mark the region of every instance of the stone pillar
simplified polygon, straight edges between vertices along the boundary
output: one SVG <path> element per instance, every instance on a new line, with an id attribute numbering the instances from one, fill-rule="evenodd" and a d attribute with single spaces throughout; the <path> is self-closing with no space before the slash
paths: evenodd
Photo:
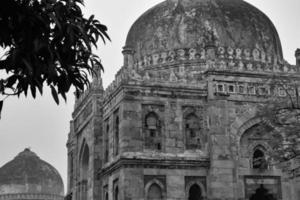
<path id="1" fill-rule="evenodd" d="M 296 61 L 296 65 L 299 66 L 300 66 L 300 49 L 297 49 L 295 53 Z"/>
<path id="2" fill-rule="evenodd" d="M 124 58 L 124 66 L 127 67 L 132 68 L 134 64 L 133 56 L 134 52 L 134 51 L 131 47 L 125 46 L 124 48 L 123 46 L 123 51 L 122 51 Z"/>
<path id="3" fill-rule="evenodd" d="M 212 105 L 209 110 L 210 116 L 210 162 L 211 160 L 208 182 L 209 187 L 208 195 L 208 199 L 219 200 L 236 200 L 235 194 L 234 173 L 235 164 L 232 158 L 231 153 L 231 144 L 229 134 L 227 133 L 228 115 L 228 101 L 216 101 L 211 104 Z"/>

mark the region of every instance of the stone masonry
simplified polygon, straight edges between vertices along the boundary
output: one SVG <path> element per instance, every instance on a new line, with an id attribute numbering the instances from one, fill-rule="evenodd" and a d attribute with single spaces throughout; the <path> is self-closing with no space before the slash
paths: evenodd
<path id="1" fill-rule="evenodd" d="M 282 137 L 281 133 L 266 125 L 257 113 L 261 106 L 276 98 L 287 98 L 287 92 L 279 85 L 274 83 L 274 75 L 279 79 L 288 77 L 291 82 L 300 80 L 300 65 L 290 65 L 283 59 L 280 40 L 272 22 L 260 11 L 242 0 L 166 0 L 148 11 L 135 22 L 128 34 L 126 44 L 123 51 L 124 63 L 110 86 L 103 91 L 100 72 L 93 82 L 91 88 L 77 99 L 70 127 L 68 143 L 68 194 L 75 200 L 99 199 L 106 200 L 203 200 L 249 200 L 260 189 L 265 190 L 277 200 L 300 200 L 299 160 L 295 159 L 288 163 L 278 166 L 271 165 L 270 153 L 273 149 L 272 138 Z M 294 94 L 291 87 L 288 82 L 285 86 Z M 299 50 L 295 57 L 299 60 Z"/>

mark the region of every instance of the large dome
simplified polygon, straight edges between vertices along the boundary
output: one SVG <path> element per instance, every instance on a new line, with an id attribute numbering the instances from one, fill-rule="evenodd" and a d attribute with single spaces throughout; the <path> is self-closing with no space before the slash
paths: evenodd
<path id="1" fill-rule="evenodd" d="M 185 49 L 214 44 L 217 46 L 221 46 L 226 48 L 255 49 L 277 58 L 278 60 L 282 60 L 282 52 L 280 40 L 277 32 L 274 26 L 268 17 L 262 12 L 253 6 L 242 0 L 167 0 L 152 8 L 142 15 L 132 26 L 128 34 L 125 47 L 133 50 L 135 59 L 138 60 L 145 56 L 157 53 L 179 49 Z"/>
<path id="2" fill-rule="evenodd" d="M 0 168 L 0 195 L 29 194 L 37 194 L 52 195 L 63 196 L 64 194 L 63 184 L 61 176 L 55 168 L 46 162 L 42 160 L 34 153 L 28 149 L 26 149 L 18 155 L 11 161 L 6 164 Z"/>

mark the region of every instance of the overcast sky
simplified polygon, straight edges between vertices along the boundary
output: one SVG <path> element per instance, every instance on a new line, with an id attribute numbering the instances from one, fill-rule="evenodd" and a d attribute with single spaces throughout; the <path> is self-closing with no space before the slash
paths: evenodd
<path id="1" fill-rule="evenodd" d="M 10 97 L 5 102 L 2 115 L 0 122 L 0 166 L 11 160 L 20 152 L 29 147 L 44 160 L 56 167 L 63 177 L 66 186 L 67 153 L 66 148 L 67 135 L 69 130 L 69 123 L 73 109 L 74 99 L 72 94 L 68 94 L 68 102 L 57 106 L 52 99 L 48 91 L 43 97 L 37 97 L 36 101 L 31 98 L 16 98 Z M 163 0 L 86 0 L 86 6 L 84 9 L 87 14 L 95 14 L 98 19 L 103 23 L 108 26 L 109 32 L 112 42 L 105 45 L 100 45 L 98 53 L 105 68 L 105 73 L 103 76 L 104 86 L 107 86 L 113 79 L 115 73 L 122 65 L 123 58 L 121 52 L 125 42 L 126 36 L 130 27 L 137 18 L 144 12 Z M 300 48 L 300 0 L 246 0 L 267 14 L 276 27 L 282 43 L 284 56 L 286 60 L 292 64 L 295 64 L 294 52 L 296 48 Z"/>

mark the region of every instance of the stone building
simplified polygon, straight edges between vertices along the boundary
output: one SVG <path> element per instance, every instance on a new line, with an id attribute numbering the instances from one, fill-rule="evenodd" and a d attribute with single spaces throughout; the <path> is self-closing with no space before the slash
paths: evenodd
<path id="1" fill-rule="evenodd" d="M 257 114 L 258 106 L 275 98 L 284 98 L 288 95 L 280 85 L 273 84 L 272 77 L 289 77 L 291 81 L 299 79 L 300 51 L 296 53 L 297 65 L 288 64 L 283 58 L 280 39 L 274 26 L 268 17 L 261 11 L 242 0 L 166 0 L 144 13 L 131 27 L 123 51 L 124 63 L 107 89 L 103 90 L 100 75 L 92 82 L 92 87 L 76 100 L 68 143 L 68 194 L 75 200 L 99 199 L 106 200 L 144 200 L 148 199 L 191 200 L 209 199 L 214 200 L 247 200 L 261 194 L 272 196 L 277 200 L 300 200 L 299 159 L 288 165 L 273 166 L 269 156 L 274 146 L 273 139 L 282 137 L 282 133 L 265 124 Z"/>
<path id="2" fill-rule="evenodd" d="M 64 188 L 63 184 L 62 179 L 57 170 L 52 166 L 46 162 L 42 160 L 33 152 L 26 148 L 24 151 L 20 153 L 11 161 L 6 164 L 0 168 L 0 200 L 64 200 Z"/>

